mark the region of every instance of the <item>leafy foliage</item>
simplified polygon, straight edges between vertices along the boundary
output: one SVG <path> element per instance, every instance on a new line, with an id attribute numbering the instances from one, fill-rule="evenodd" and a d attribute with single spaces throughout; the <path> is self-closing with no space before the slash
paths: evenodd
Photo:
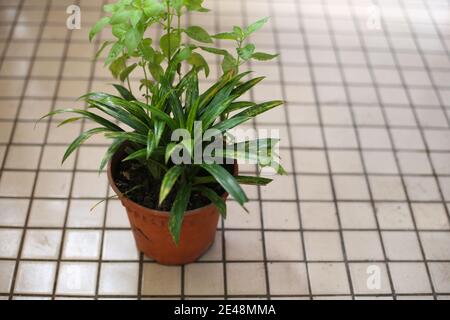
<path id="1" fill-rule="evenodd" d="M 275 100 L 258 104 L 238 99 L 264 79 L 260 77 L 242 81 L 250 72 L 239 73 L 239 66 L 252 59 L 263 61 L 273 59 L 278 55 L 256 52 L 255 45 L 248 42 L 248 38 L 265 24 L 269 18 L 262 19 L 245 28 L 236 27 L 230 32 L 211 35 L 201 26 L 181 27 L 181 17 L 188 11 L 206 12 L 210 10 L 203 7 L 203 0 L 121 0 L 103 7 L 108 16 L 99 20 L 91 29 L 88 39 L 93 40 L 106 25 L 111 28 L 116 41 L 104 41 L 96 57 L 109 47 L 105 62 L 115 78 L 128 84 L 128 89 L 124 85 L 115 84 L 118 95 L 95 92 L 88 93 L 80 98 L 87 104 L 87 109 L 64 109 L 54 111 L 43 117 L 64 113 L 76 115 L 63 121 L 59 125 L 65 125 L 85 118 L 99 126 L 85 131 L 70 144 L 63 158 L 63 162 L 84 142 L 93 135 L 102 134 L 113 141 L 101 161 L 99 170 L 103 170 L 109 160 L 124 142 L 128 144 L 126 161 L 135 160 L 148 169 L 148 174 L 161 183 L 159 203 L 163 202 L 172 190 L 177 189 L 177 195 L 171 209 L 169 228 L 175 242 L 178 243 L 184 214 L 189 202 L 192 192 L 200 193 L 216 205 L 222 215 L 226 216 L 225 201 L 208 186 L 212 183 L 219 183 L 239 204 L 243 205 L 249 200 L 239 184 L 265 185 L 272 180 L 261 177 L 233 176 L 219 164 L 207 163 L 176 164 L 170 161 L 172 153 L 181 153 L 191 160 L 195 158 L 194 146 L 198 141 L 190 140 L 172 141 L 171 136 L 176 129 L 185 129 L 194 138 L 197 130 L 204 139 L 216 138 L 209 129 L 215 129 L 217 133 L 224 133 L 264 112 L 281 105 L 282 101 Z M 234 145 L 225 151 L 214 153 L 216 157 L 237 160 L 253 160 L 262 167 L 273 165 L 276 154 L 272 151 L 278 140 L 270 139 L 261 139 Z M 223 56 L 222 64 L 223 74 L 211 87 L 201 93 L 199 87 L 199 75 L 201 71 L 208 77 L 210 69 L 202 52 Z M 140 93 L 132 92 L 129 79 L 132 73 L 141 68 L 145 77 L 141 80 Z M 235 41 L 236 45 L 235 53 L 211 46 L 215 39 Z M 150 39 L 146 30 L 157 25 L 163 25 L 164 31 L 160 39 Z M 264 154 L 254 145 L 267 147 Z M 208 146 L 204 141 L 199 141 L 203 151 Z M 187 73 L 182 73 L 182 66 L 189 66 Z M 278 173 L 285 173 L 281 166 L 277 166 Z M 196 120 L 201 122 L 200 128 L 195 126 Z M 193 43 L 185 42 L 184 37 L 189 38 Z"/>

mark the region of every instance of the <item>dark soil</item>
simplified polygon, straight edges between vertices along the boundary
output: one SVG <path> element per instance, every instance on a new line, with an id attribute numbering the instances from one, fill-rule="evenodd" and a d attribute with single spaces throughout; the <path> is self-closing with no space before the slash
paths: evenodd
<path id="1" fill-rule="evenodd" d="M 146 168 L 137 161 L 132 161 L 120 162 L 114 178 L 116 185 L 121 192 L 128 198 L 142 206 L 152 209 L 164 211 L 170 211 L 178 190 L 177 185 L 175 185 L 170 193 L 159 207 L 158 204 L 161 181 L 156 181 L 149 173 Z M 187 210 L 200 208 L 211 203 L 209 199 L 194 191 L 191 195 Z M 220 195 L 224 194 L 225 190 L 219 184 L 215 183 L 206 185 Z M 233 173 L 233 165 L 224 165 L 228 172 Z M 199 175 L 207 175 L 207 172 L 200 172 Z"/>

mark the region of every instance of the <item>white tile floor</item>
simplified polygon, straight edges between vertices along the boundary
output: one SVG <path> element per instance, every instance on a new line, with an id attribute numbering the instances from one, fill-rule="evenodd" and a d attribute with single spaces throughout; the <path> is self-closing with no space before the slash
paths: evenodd
<path id="1" fill-rule="evenodd" d="M 166 297 L 191 299 L 196 297 L 327 299 L 331 298 L 450 299 L 450 13 L 448 0 L 206 0 L 206 6 L 214 10 L 212 15 L 192 15 L 191 20 L 213 32 L 226 31 L 236 24 L 243 25 L 264 16 L 272 16 L 269 25 L 251 39 L 262 51 L 282 53 L 279 60 L 267 63 L 254 63 L 251 68 L 268 78 L 246 98 L 257 100 L 285 98 L 286 105 L 259 118 L 254 124 L 259 128 L 275 128 L 281 130 L 283 163 L 289 173 L 265 188 L 245 187 L 251 199 L 249 216 L 231 201 L 228 220 L 219 226 L 215 244 L 198 262 L 182 267 L 161 266 L 137 253 L 124 211 L 117 200 L 108 200 L 91 213 L 88 208 L 111 193 L 104 174 L 98 175 L 96 161 L 105 149 L 106 139 L 92 139 L 61 167 L 60 160 L 65 148 L 81 130 L 92 125 L 88 122 L 56 129 L 56 118 L 34 128 L 34 121 L 51 109 L 74 106 L 73 99 L 89 90 L 109 90 L 111 79 L 101 62 L 93 62 L 92 57 L 99 42 L 88 44 L 87 37 L 89 26 L 100 17 L 103 0 L 0 0 L 0 298 L 145 298 Z M 82 30 L 69 31 L 65 28 L 66 6 L 75 3 L 80 4 L 82 12 Z M 220 68 L 212 68 L 212 78 L 217 77 Z M 372 275 L 379 275 L 379 281 L 372 282 Z M 106 30 L 101 37 L 106 40 L 110 35 Z M 217 59 L 209 57 L 210 63 L 217 64 Z"/>

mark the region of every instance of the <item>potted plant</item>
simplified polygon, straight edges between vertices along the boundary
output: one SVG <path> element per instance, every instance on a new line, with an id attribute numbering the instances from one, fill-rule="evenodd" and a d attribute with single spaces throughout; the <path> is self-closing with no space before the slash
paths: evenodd
<path id="1" fill-rule="evenodd" d="M 259 176 L 243 176 L 238 174 L 237 160 L 254 161 L 261 166 L 272 166 L 279 173 L 284 173 L 274 151 L 277 139 L 266 138 L 236 143 L 228 131 L 270 109 L 281 105 L 283 101 L 271 101 L 259 104 L 238 99 L 264 78 L 245 79 L 251 72 L 239 73 L 239 67 L 250 59 L 271 60 L 277 56 L 255 51 L 255 46 L 248 42 L 248 37 L 264 25 L 268 18 L 257 21 L 245 28 L 235 26 L 231 32 L 211 35 L 200 26 L 182 27 L 182 16 L 189 11 L 206 12 L 201 0 L 121 0 L 103 7 L 107 15 L 98 21 L 88 34 L 91 41 L 105 26 L 111 27 L 115 40 L 103 42 L 96 57 L 109 48 L 105 62 L 114 76 L 127 86 L 115 84 L 118 94 L 92 92 L 80 97 L 88 106 L 84 109 L 64 109 L 54 111 L 43 117 L 64 113 L 75 114 L 59 124 L 63 125 L 83 119 L 96 123 L 97 127 L 85 131 L 70 144 L 63 157 L 63 162 L 84 142 L 93 135 L 103 134 L 112 141 L 100 164 L 100 172 L 106 165 L 110 185 L 126 208 L 138 249 L 163 264 L 182 264 L 194 261 L 212 245 L 220 215 L 226 216 L 226 199 L 229 194 L 242 206 L 249 200 L 239 184 L 265 185 L 272 180 Z M 222 56 L 222 76 L 203 93 L 199 88 L 199 76 L 209 76 L 209 67 L 203 53 Z M 236 42 L 236 50 L 232 53 L 212 45 L 216 39 Z M 133 92 L 130 82 L 130 75 L 140 69 L 143 75 L 139 89 Z M 158 39 L 149 38 L 147 30 L 152 27 L 160 28 L 163 34 Z"/>

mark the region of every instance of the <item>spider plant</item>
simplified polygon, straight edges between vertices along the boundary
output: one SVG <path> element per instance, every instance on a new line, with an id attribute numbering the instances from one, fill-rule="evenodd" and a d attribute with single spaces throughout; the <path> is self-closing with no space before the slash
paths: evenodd
<path id="1" fill-rule="evenodd" d="M 178 243 L 184 214 L 192 194 L 200 194 L 216 205 L 221 215 L 226 216 L 226 206 L 222 197 L 209 187 L 213 183 L 217 183 L 242 206 L 249 200 L 239 184 L 265 185 L 272 180 L 258 176 L 234 176 L 218 161 L 197 161 L 198 151 L 202 155 L 210 145 L 208 141 L 217 140 L 224 148 L 216 148 L 210 153 L 214 159 L 249 160 L 257 162 L 261 166 L 274 166 L 279 174 L 285 172 L 276 160 L 274 148 L 278 140 L 268 138 L 236 143 L 222 137 L 232 129 L 283 103 L 279 100 L 257 103 L 239 99 L 261 81 L 263 77 L 249 78 L 250 72 L 239 72 L 239 67 L 250 59 L 263 60 L 274 59 L 275 55 L 255 51 L 255 45 L 248 43 L 249 36 L 266 24 L 267 18 L 258 21 L 245 28 L 236 27 L 230 32 L 211 35 L 200 26 L 181 27 L 181 17 L 189 11 L 207 12 L 202 0 L 174 0 L 161 2 L 157 0 L 122 0 L 103 8 L 109 15 L 101 19 L 92 29 L 90 35 L 91 40 L 107 25 L 111 26 L 115 41 L 105 41 L 100 48 L 97 57 L 108 47 L 110 48 L 105 60 L 115 78 L 121 80 L 122 84 L 114 84 L 117 94 L 91 92 L 79 98 L 88 106 L 83 109 L 62 109 L 51 112 L 43 117 L 48 117 L 63 113 L 75 114 L 58 124 L 63 125 L 84 119 L 97 123 L 96 127 L 85 131 L 70 144 L 63 157 L 63 162 L 83 143 L 93 135 L 102 134 L 112 141 L 100 164 L 99 171 L 103 170 L 113 155 L 125 144 L 127 156 L 122 161 L 135 161 L 147 170 L 149 177 L 162 183 L 159 193 L 159 205 L 163 202 L 172 191 L 177 193 L 171 207 L 169 226 L 174 242 Z M 222 56 L 222 76 L 203 93 L 199 88 L 200 71 L 209 76 L 209 66 L 203 56 L 204 52 Z M 144 75 L 137 93 L 132 91 L 130 77 L 137 68 L 141 68 Z M 214 39 L 234 41 L 236 45 L 235 53 L 213 46 Z M 148 37 L 146 31 L 152 26 L 164 30 L 157 42 Z M 177 129 L 187 133 L 188 138 L 173 140 Z M 182 153 L 184 161 L 179 163 L 173 159 Z"/>

